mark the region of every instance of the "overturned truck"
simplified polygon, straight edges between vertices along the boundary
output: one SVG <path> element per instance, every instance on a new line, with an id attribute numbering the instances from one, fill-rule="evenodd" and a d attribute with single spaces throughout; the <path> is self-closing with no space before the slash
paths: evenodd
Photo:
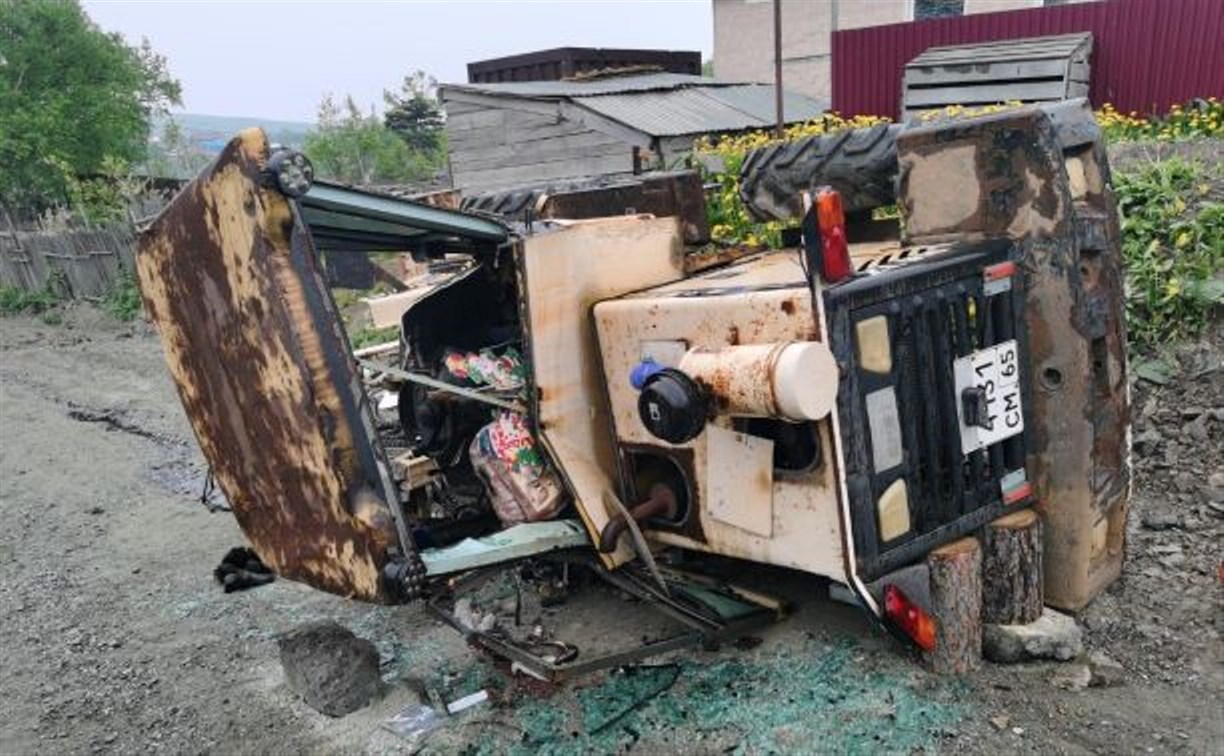
<path id="1" fill-rule="evenodd" d="M 571 675 L 607 661 L 537 653 L 508 636 L 455 618 L 458 595 L 485 576 L 525 560 L 584 567 L 683 622 L 690 632 L 634 651 L 643 654 L 734 633 L 777 614 L 769 596 L 677 565 L 672 553 L 703 553 L 788 568 L 833 580 L 885 626 L 930 648 L 931 600 L 913 574 L 929 553 L 1013 511 L 1035 506 L 1044 518 L 1044 601 L 1078 609 L 1119 574 L 1129 493 L 1128 414 L 1117 222 L 1103 143 L 1083 101 L 953 121 L 854 133 L 745 161 L 745 188 L 772 187 L 754 211 L 795 221 L 794 246 L 699 269 L 685 247 L 706 225 L 693 176 L 560 197 L 535 196 L 521 218 L 448 210 L 316 182 L 304 157 L 272 147 L 259 129 L 241 133 L 144 233 L 137 262 L 141 290 L 201 448 L 252 547 L 278 574 L 354 599 L 388 604 L 422 600 L 485 647 L 545 677 Z M 395 359 L 377 365 L 355 359 L 319 263 L 320 250 L 329 255 L 394 250 L 447 261 L 446 271 L 404 312 Z M 863 190 L 845 184 L 845 164 L 822 156 L 852 152 L 856 140 L 899 179 Z M 898 236 L 858 211 L 889 200 L 894 185 L 903 220 Z M 369 391 L 371 376 L 398 396 L 397 422 L 381 425 Z"/>

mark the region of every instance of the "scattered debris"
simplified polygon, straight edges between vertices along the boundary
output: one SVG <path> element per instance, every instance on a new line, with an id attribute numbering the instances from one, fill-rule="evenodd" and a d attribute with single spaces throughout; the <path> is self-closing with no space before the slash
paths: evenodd
<path id="1" fill-rule="evenodd" d="M 373 643 L 355 636 L 351 631 L 332 621 L 323 621 L 308 624 L 282 635 L 278 640 L 281 662 L 289 685 L 308 705 L 327 716 L 340 717 L 362 708 L 382 692 L 382 684 L 379 668 L 379 654 Z"/>
<path id="2" fill-rule="evenodd" d="M 472 707 L 488 701 L 489 695 L 487 690 L 482 689 L 444 705 L 415 704 L 402 710 L 383 723 L 382 728 L 408 741 L 410 750 L 415 751 L 431 733 L 445 725 L 450 718 Z"/>
<path id="3" fill-rule="evenodd" d="M 247 547 L 236 547 L 229 550 L 213 573 L 216 581 L 222 585 L 226 593 L 228 593 L 268 584 L 275 580 L 275 574 L 267 567 L 253 550 Z"/>
<path id="4" fill-rule="evenodd" d="M 465 597 L 456 600 L 454 608 L 454 617 L 460 625 L 470 631 L 486 633 L 491 631 L 497 626 L 498 618 L 496 611 L 483 612 L 475 608 L 471 599 Z"/>
<path id="5" fill-rule="evenodd" d="M 447 717 L 439 713 L 437 709 L 427 704 L 416 704 L 399 712 L 383 723 L 382 728 L 408 741 L 410 750 L 414 751 L 430 733 L 445 725 Z"/>
<path id="6" fill-rule="evenodd" d="M 489 700 L 489 695 L 487 690 L 481 690 L 448 703 L 446 707 L 448 714 L 455 715 L 467 709 Z"/>
<path id="7" fill-rule="evenodd" d="M 966 712 L 942 687 L 929 687 L 888 659 L 868 653 L 854 642 L 828 642 L 809 635 L 807 641 L 747 661 L 742 657 L 723 658 L 708 664 L 681 660 L 678 673 L 667 664 L 636 665 L 606 676 L 600 682 L 574 690 L 575 704 L 570 707 L 554 698 L 526 701 L 517 706 L 515 724 L 524 729 L 523 751 L 605 753 L 644 749 L 648 752 L 739 752 L 756 753 L 803 752 L 819 742 L 822 752 L 851 752 L 873 743 L 892 752 L 930 751 L 932 734 L 942 732 Z"/>
<path id="8" fill-rule="evenodd" d="M 1083 633 L 1074 618 L 1046 608 L 1041 617 L 1032 623 L 1017 625 L 1004 625 L 990 624 L 983 626 L 983 653 L 987 659 L 1000 663 L 1011 663 L 1035 659 L 1054 659 L 1064 661 L 1076 658 L 1083 652 Z"/>
<path id="9" fill-rule="evenodd" d="M 989 721 L 996 730 L 1001 731 L 1006 730 L 1011 721 L 1009 716 L 1005 714 L 1001 714 L 990 717 Z"/>

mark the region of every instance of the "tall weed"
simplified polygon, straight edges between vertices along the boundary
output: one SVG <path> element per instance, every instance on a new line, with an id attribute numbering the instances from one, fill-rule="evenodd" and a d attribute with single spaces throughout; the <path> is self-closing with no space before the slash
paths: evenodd
<path id="1" fill-rule="evenodd" d="M 1171 158 L 1114 175 L 1114 186 L 1122 222 L 1122 252 L 1126 275 L 1126 304 L 1130 343 L 1137 348 L 1145 349 L 1199 335 L 1208 323 L 1214 309 L 1224 304 L 1224 205 L 1217 199 L 1224 183 L 1224 167 L 1219 164 L 1208 166 Z"/>

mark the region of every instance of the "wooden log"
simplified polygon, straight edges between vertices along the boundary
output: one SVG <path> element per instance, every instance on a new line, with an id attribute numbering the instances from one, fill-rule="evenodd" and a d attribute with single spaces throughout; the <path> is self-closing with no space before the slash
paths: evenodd
<path id="1" fill-rule="evenodd" d="M 931 605 L 933 618 L 936 624 L 936 643 L 934 649 L 925 653 L 926 662 L 933 672 L 944 674 L 963 674 L 980 667 L 982 630 L 981 619 L 981 548 L 976 538 L 966 537 L 936 549 L 928 554 L 927 561 L 930 573 Z"/>
<path id="2" fill-rule="evenodd" d="M 982 622 L 992 624 L 1027 624 L 1039 618 L 1043 610 L 1042 530 L 1040 516 L 1031 508 L 1005 515 L 989 524 L 983 534 L 982 589 Z"/>

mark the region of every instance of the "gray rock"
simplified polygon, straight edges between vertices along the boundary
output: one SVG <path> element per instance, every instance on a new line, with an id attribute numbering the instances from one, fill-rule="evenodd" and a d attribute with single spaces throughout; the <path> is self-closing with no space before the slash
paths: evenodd
<path id="1" fill-rule="evenodd" d="M 1083 652 L 1082 630 L 1073 618 L 1050 609 L 1046 608 L 1041 617 L 1031 623 L 1019 625 L 1007 625 L 985 624 L 983 628 L 983 654 L 991 661 L 1002 663 L 1012 663 L 1035 659 L 1053 659 L 1064 661 L 1076 658 Z"/>
<path id="2" fill-rule="evenodd" d="M 1163 439 L 1160 433 L 1152 428 L 1135 436 L 1132 441 L 1132 448 L 1136 454 L 1143 455 L 1150 455 L 1155 453 L 1161 445 Z"/>
<path id="3" fill-rule="evenodd" d="M 1184 424 L 1182 429 L 1183 435 L 1194 439 L 1201 442 L 1205 442 L 1209 440 L 1209 431 L 1207 425 L 1208 415 L 1200 415 L 1194 420 Z"/>
<path id="4" fill-rule="evenodd" d="M 1142 519 L 1142 523 L 1145 528 L 1150 530 L 1161 531 L 1182 527 L 1181 519 L 1176 514 L 1165 512 L 1148 512 L 1143 514 Z"/>
<path id="5" fill-rule="evenodd" d="M 304 625 L 279 637 L 280 659 L 289 685 L 308 705 L 327 716 L 340 717 L 362 708 L 381 693 L 382 684 L 379 672 L 379 653 L 372 642 L 358 638 L 349 630 L 331 620 Z"/>
<path id="6" fill-rule="evenodd" d="M 1159 561 L 1161 565 L 1169 569 L 1174 570 L 1182 566 L 1186 560 L 1184 554 L 1178 553 L 1163 556 Z"/>
<path id="7" fill-rule="evenodd" d="M 1091 673 L 1089 687 L 1117 687 L 1125 684 L 1126 674 L 1124 669 L 1120 664 L 1101 652 L 1090 652 L 1087 657 L 1087 666 Z"/>
<path id="8" fill-rule="evenodd" d="M 1090 686 L 1092 677 L 1091 671 L 1088 665 L 1078 663 L 1059 670 L 1051 677 L 1050 681 L 1054 686 L 1063 690 L 1074 691 L 1082 690 Z"/>
<path id="9" fill-rule="evenodd" d="M 1211 502 L 1224 503 L 1224 473 L 1220 472 L 1215 472 L 1210 475 L 1208 479 L 1207 492 L 1208 497 Z"/>

